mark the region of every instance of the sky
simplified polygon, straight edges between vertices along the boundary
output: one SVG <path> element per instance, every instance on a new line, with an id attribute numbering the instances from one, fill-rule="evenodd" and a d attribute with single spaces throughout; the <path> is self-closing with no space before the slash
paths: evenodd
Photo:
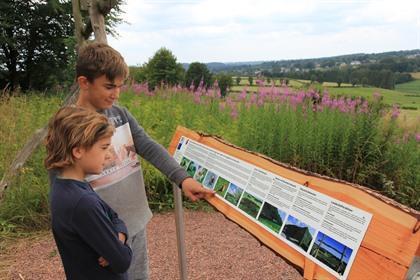
<path id="1" fill-rule="evenodd" d="M 402 50 L 420 49 L 420 0 L 354 0 L 338 0 L 332 1 L 320 0 L 175 0 L 125 0 L 123 7 L 125 23 L 116 26 L 119 37 L 115 38 L 110 37 L 108 43 L 122 53 L 129 65 L 141 65 L 149 60 L 159 48 L 164 47 L 172 51 L 178 62 L 184 63 L 199 62 L 235 62 L 314 58 L 356 53 L 373 53 Z"/>

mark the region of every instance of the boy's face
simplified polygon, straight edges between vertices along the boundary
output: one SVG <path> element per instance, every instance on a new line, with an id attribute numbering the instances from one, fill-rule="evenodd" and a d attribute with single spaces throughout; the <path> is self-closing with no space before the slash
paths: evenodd
<path id="1" fill-rule="evenodd" d="M 117 77 L 111 82 L 104 74 L 91 82 L 88 81 L 86 77 L 82 76 L 78 77 L 78 82 L 81 90 L 77 104 L 83 107 L 92 109 L 97 110 L 101 110 L 110 108 L 119 98 L 121 88 L 124 84 L 124 77 Z"/>
<path id="2" fill-rule="evenodd" d="M 111 137 L 107 137 L 99 140 L 91 147 L 87 149 L 83 148 L 79 150 L 81 150 L 81 155 L 77 162 L 79 166 L 83 171 L 86 175 L 89 174 L 100 174 L 103 170 L 107 162 L 110 158 L 110 154 L 109 150 L 111 142 Z"/>

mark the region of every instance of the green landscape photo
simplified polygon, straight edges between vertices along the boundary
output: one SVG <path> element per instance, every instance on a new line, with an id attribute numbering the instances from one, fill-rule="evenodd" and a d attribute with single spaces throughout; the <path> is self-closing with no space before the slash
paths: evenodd
<path id="1" fill-rule="evenodd" d="M 353 250 L 340 242 L 321 232 L 318 233 L 310 254 L 317 259 L 329 267 L 337 272 L 338 274 L 343 275 L 349 262 L 351 256 L 353 252 Z"/>
<path id="2" fill-rule="evenodd" d="M 232 183 L 230 183 L 229 187 L 226 194 L 225 199 L 231 203 L 236 206 L 238 203 L 241 196 L 243 192 L 243 189 Z"/>
<path id="3" fill-rule="evenodd" d="M 286 223 L 282 231 L 281 236 L 286 238 L 288 240 L 301 248 L 305 251 L 308 251 L 310 245 L 313 239 L 314 233 L 315 233 L 315 229 L 303 222 L 291 215 L 289 215 L 287 219 Z"/>
<path id="4" fill-rule="evenodd" d="M 197 164 L 193 161 L 191 161 L 186 170 L 188 174 L 192 177 L 194 176 L 197 169 Z"/>
<path id="5" fill-rule="evenodd" d="M 183 157 L 180 163 L 181 167 L 184 167 L 182 168 L 187 169 L 188 165 L 189 165 L 190 161 L 188 158 L 184 157 Z"/>
<path id="6" fill-rule="evenodd" d="M 267 202 L 265 202 L 259 216 L 258 215 L 258 220 L 271 230 L 277 233 L 279 233 L 281 227 L 286 216 L 286 213 L 274 206 Z"/>
<path id="7" fill-rule="evenodd" d="M 262 200 L 247 192 L 246 191 L 243 195 L 241 200 L 239 204 L 239 208 L 249 215 L 255 219 L 260 209 L 262 204 Z"/>

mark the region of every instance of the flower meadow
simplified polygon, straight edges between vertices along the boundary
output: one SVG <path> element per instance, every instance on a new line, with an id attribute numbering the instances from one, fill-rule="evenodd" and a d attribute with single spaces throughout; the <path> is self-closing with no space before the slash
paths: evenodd
<path id="1" fill-rule="evenodd" d="M 126 87 L 119 101 L 129 109 L 149 133 L 163 145 L 167 147 L 178 124 L 193 130 L 219 136 L 232 143 L 248 150 L 260 153 L 279 161 L 303 169 L 372 188 L 398 201 L 416 209 L 420 209 L 420 149 L 420 135 L 418 131 L 405 131 L 396 124 L 400 111 L 399 106 L 385 107 L 381 102 L 382 96 L 375 92 L 369 101 L 361 97 L 331 96 L 327 91 L 319 92 L 313 89 L 305 90 L 293 90 L 285 85 L 278 87 L 267 85 L 262 81 L 257 81 L 258 89 L 252 92 L 245 87 L 242 91 L 222 98 L 217 84 L 208 89 L 201 83 L 195 90 L 193 86 L 186 88 L 178 86 L 170 88 L 163 87 L 155 91 L 148 91 L 148 84 L 134 84 Z M 157 185 L 154 181 L 149 185 Z"/>
<path id="2" fill-rule="evenodd" d="M 209 88 L 203 86 L 184 88 L 179 86 L 148 91 L 148 84 L 133 84 L 125 87 L 120 97 L 120 104 L 126 107 L 152 137 L 167 148 L 178 125 L 221 137 L 236 145 L 299 168 L 366 186 L 415 209 L 420 210 L 419 170 L 420 164 L 420 135 L 418 125 L 407 130 L 399 125 L 400 111 L 399 106 L 385 107 L 380 94 L 375 93 L 369 101 L 359 97 L 336 96 L 314 90 L 294 90 L 286 86 L 276 87 L 259 82 L 256 90 L 244 89 L 240 92 L 223 97 L 216 84 Z M 0 237 L 20 234 L 37 229 L 46 229 L 49 224 L 48 195 L 48 176 L 43 165 L 45 155 L 44 148 L 40 147 L 22 168 L 6 191 L 0 205 Z M 0 176 L 4 173 L 18 152 L 36 129 L 42 127 L 59 107 L 65 95 L 53 95 L 25 94 L 0 98 L 0 120 L 3 124 L 0 128 L 1 147 L 0 152 Z M 172 187 L 165 177 L 147 162 L 142 160 L 150 206 L 156 211 L 173 207 Z M 206 207 L 205 204 L 191 204 L 185 202 L 187 207 Z"/>

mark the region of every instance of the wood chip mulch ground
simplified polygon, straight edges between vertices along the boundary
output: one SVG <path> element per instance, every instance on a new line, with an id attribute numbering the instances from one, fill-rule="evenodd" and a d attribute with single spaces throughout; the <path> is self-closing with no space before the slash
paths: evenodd
<path id="1" fill-rule="evenodd" d="M 291 266 L 269 249 L 264 246 L 256 239 L 242 228 L 227 219 L 220 213 L 212 212 L 186 211 L 184 215 L 186 248 L 188 265 L 188 279 L 303 279 L 297 270 Z M 18 239 L 0 252 L 0 279 L 15 279 L 22 280 L 37 279 L 48 280 L 65 279 L 60 259 L 51 234 L 47 231 L 35 235 L 30 238 Z M 150 280 L 173 279 L 179 279 L 175 225 L 174 213 L 165 214 L 155 214 L 147 228 L 148 238 L 148 246 L 150 261 Z"/>

